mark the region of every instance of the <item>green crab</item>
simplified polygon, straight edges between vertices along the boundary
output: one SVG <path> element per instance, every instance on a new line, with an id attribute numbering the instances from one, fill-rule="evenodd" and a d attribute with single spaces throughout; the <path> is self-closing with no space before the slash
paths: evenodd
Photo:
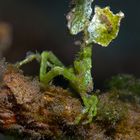
<path id="1" fill-rule="evenodd" d="M 39 74 L 40 82 L 42 83 L 46 86 L 50 84 L 50 83 L 56 76 L 61 75 L 68 80 L 70 85 L 80 96 L 83 102 L 84 108 L 80 115 L 76 118 L 74 123 L 72 124 L 77 124 L 82 121 L 82 125 L 83 124 L 86 124 L 92 122 L 94 116 L 96 116 L 98 99 L 92 92 L 93 90 L 93 82 L 91 73 L 92 63 L 92 43 L 94 42 L 99 44 L 103 46 L 107 46 L 117 35 L 119 30 L 120 22 L 123 16 L 123 13 L 121 12 L 115 15 L 111 12 L 109 7 L 102 8 L 98 7 L 95 7 L 95 13 L 93 17 L 91 17 L 92 11 L 91 5 L 93 1 L 94 0 L 75 0 L 74 3 L 74 8 L 69 12 L 67 16 L 68 22 L 68 27 L 70 31 L 71 34 L 75 35 L 82 31 L 83 31 L 83 39 L 81 42 L 81 49 L 76 58 L 74 62 L 72 67 L 65 67 L 61 61 L 51 52 L 45 51 L 40 54 L 37 53 L 35 54 L 28 55 L 27 58 L 20 62 L 19 62 L 17 66 L 19 67 L 33 60 L 34 59 L 38 60 L 40 63 L 40 76 Z M 49 66 L 50 70 L 48 72 L 48 68 Z M 83 120 L 84 117 L 84 121 L 81 120 Z"/>

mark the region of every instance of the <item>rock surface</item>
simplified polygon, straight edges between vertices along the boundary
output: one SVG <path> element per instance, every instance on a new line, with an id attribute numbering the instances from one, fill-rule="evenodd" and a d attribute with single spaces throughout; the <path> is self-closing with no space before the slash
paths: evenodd
<path id="1" fill-rule="evenodd" d="M 23 75 L 22 71 L 18 69 L 11 65 L 1 63 L 1 71 L 0 96 L 0 132 L 12 135 L 18 139 L 65 139 L 88 140 L 140 140 L 140 106 L 138 102 L 129 102 L 129 100 L 123 100 L 123 95 L 127 95 L 125 91 L 121 89 L 122 93 L 118 88 L 109 89 L 106 93 L 98 93 L 99 102 L 98 107 L 98 111 L 97 115 L 94 119 L 93 123 L 89 125 L 70 125 L 75 119 L 79 115 L 83 108 L 81 101 L 77 98 L 72 96 L 72 94 L 69 90 L 65 90 L 60 87 L 57 87 L 52 85 L 45 89 L 41 86 L 37 78 L 28 77 Z M 122 94 L 123 91 L 125 94 Z M 136 97 L 139 98 L 139 96 Z"/>

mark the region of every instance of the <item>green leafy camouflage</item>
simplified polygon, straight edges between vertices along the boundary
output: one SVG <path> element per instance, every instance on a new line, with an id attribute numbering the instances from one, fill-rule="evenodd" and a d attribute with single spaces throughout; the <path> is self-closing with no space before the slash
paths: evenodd
<path id="1" fill-rule="evenodd" d="M 88 39 L 86 41 L 87 44 L 92 43 L 93 43 L 93 42 L 101 45 L 106 47 L 107 46 L 108 46 L 111 41 L 117 37 L 119 31 L 120 23 L 121 19 L 125 16 L 124 15 L 122 12 L 116 13 L 118 14 L 113 14 L 110 10 L 110 8 L 108 7 L 103 8 L 103 9 L 99 7 L 95 7 L 95 14 L 92 19 L 89 25 L 88 30 Z"/>
<path id="2" fill-rule="evenodd" d="M 92 5 L 93 0 L 75 0 L 74 2 L 75 6 L 69 13 L 67 16 L 68 22 L 68 27 L 70 31 L 70 33 L 75 35 L 80 32 L 84 30 L 85 27 L 89 22 L 90 17 L 92 13 L 91 3 Z"/>
<path id="3" fill-rule="evenodd" d="M 92 44 L 93 42 L 106 46 L 117 36 L 119 29 L 120 21 L 123 16 L 123 13 L 119 13 L 115 15 L 110 11 L 109 7 L 104 8 L 102 9 L 98 7 L 95 8 L 95 14 L 92 19 L 91 17 L 92 11 L 91 5 L 93 1 L 94 0 L 74 0 L 74 6 L 75 6 L 69 13 L 67 17 L 68 21 L 68 27 L 70 31 L 71 34 L 75 35 L 82 31 L 84 32 L 84 35 L 81 44 L 81 49 L 76 58 L 74 61 L 73 67 L 65 67 L 61 61 L 51 52 L 45 51 L 41 54 L 40 55 L 36 54 L 32 54 L 18 64 L 18 66 L 21 66 L 33 60 L 34 59 L 38 60 L 40 63 L 40 76 L 39 74 L 40 81 L 44 87 L 46 87 L 50 84 L 51 84 L 53 79 L 57 76 L 61 75 L 62 76 L 68 80 L 70 85 L 80 96 L 83 102 L 84 107 L 81 113 L 76 117 L 74 122 L 70 124 L 77 124 L 81 122 L 82 120 L 82 124 L 86 124 L 91 123 L 94 117 L 97 113 L 97 109 L 98 99 L 94 93 L 90 93 L 93 91 L 93 84 L 91 72 L 92 66 Z"/>

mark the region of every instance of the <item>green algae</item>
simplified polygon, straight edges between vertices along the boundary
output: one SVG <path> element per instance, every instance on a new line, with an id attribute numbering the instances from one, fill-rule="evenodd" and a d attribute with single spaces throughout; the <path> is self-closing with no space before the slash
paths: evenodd
<path id="1" fill-rule="evenodd" d="M 139 103 L 140 105 L 140 79 L 135 78 L 133 75 L 121 74 L 116 76 L 115 76 L 111 78 L 111 80 L 106 83 L 106 87 L 107 86 L 109 90 L 117 90 L 119 98 L 124 101 L 135 103 Z"/>

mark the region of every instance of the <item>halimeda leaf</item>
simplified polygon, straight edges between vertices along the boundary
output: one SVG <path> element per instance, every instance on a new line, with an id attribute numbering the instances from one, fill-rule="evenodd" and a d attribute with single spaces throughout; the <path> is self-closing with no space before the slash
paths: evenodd
<path id="1" fill-rule="evenodd" d="M 69 12 L 67 16 L 68 22 L 68 27 L 70 31 L 70 33 L 75 35 L 82 31 L 82 29 L 83 31 L 85 27 L 87 22 L 89 22 L 90 17 L 92 13 L 92 10 L 91 5 L 93 1 L 94 0 L 74 0 L 74 3 L 75 7 Z"/>
<path id="2" fill-rule="evenodd" d="M 95 7 L 95 14 L 92 19 L 89 25 L 88 30 L 88 39 L 86 41 L 87 45 L 88 44 L 93 42 L 101 45 L 105 47 L 108 46 L 111 41 L 117 37 L 119 31 L 120 23 L 121 19 L 125 16 L 124 15 L 122 12 L 116 13 L 118 14 L 113 14 L 109 7 L 107 7 L 103 8 L 103 9 L 99 7 Z"/>

